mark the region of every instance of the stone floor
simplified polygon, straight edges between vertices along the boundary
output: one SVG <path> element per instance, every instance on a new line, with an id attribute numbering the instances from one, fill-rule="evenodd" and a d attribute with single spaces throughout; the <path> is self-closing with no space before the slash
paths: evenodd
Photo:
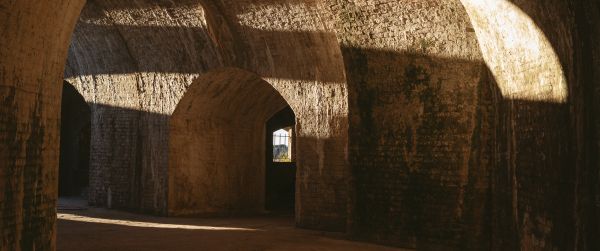
<path id="1" fill-rule="evenodd" d="M 87 207 L 84 202 L 71 199 L 61 199 L 59 203 L 57 245 L 59 251 L 75 250 L 79 251 L 90 250 L 108 250 L 112 251 L 125 250 L 131 251 L 140 250 L 301 250 L 402 250 L 393 248 L 364 243 L 345 240 L 342 235 L 315 231 L 296 229 L 293 224 L 293 218 L 284 216 L 266 216 L 246 218 L 168 218 L 134 214 L 118 211 Z"/>

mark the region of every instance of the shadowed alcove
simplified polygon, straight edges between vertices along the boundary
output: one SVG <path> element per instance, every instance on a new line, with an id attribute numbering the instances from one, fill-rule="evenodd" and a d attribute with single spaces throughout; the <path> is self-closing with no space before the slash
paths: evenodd
<path id="1" fill-rule="evenodd" d="M 87 197 L 86 190 L 89 184 L 89 165 L 90 143 L 90 108 L 79 92 L 68 82 L 64 80 L 63 87 L 63 93 L 61 107 L 61 126 L 60 149 L 59 172 L 59 196 L 80 196 Z"/>
<path id="2" fill-rule="evenodd" d="M 201 75 L 189 88 L 175 110 L 170 120 L 169 171 L 169 215 L 210 215 L 258 213 L 264 210 L 265 152 L 263 141 L 265 133 L 265 124 L 271 116 L 288 105 L 278 92 L 269 84 L 253 73 L 233 68 L 224 68 Z"/>
<path id="3" fill-rule="evenodd" d="M 266 177 L 265 206 L 267 210 L 274 211 L 281 213 L 289 213 L 294 212 L 296 167 L 295 130 L 296 117 L 292 109 L 288 106 L 278 112 L 269 119 L 266 124 Z"/>

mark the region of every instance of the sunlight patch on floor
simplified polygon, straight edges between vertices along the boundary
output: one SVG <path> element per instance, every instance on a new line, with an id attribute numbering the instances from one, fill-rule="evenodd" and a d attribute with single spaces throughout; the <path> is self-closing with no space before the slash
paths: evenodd
<path id="1" fill-rule="evenodd" d="M 92 223 L 107 224 L 126 226 L 133 227 L 150 228 L 173 229 L 201 230 L 222 231 L 261 231 L 257 229 L 247 228 L 227 227 L 205 226 L 189 225 L 169 224 L 149 222 L 132 221 L 100 218 L 91 217 L 72 214 L 62 213 L 57 213 L 57 218 L 61 220 Z"/>

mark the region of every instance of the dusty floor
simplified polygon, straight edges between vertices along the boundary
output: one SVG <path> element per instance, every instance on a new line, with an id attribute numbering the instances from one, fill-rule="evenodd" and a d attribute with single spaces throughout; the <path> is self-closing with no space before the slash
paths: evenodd
<path id="1" fill-rule="evenodd" d="M 123 250 L 131 251 L 142 250 L 301 250 L 402 250 L 370 244 L 344 240 L 342 235 L 304 230 L 294 228 L 292 218 L 280 216 L 241 218 L 168 218 L 134 214 L 106 209 L 90 208 L 75 201 L 67 201 L 63 199 L 59 204 L 57 244 L 58 250 L 75 250 L 79 251 L 90 250 L 114 251 Z"/>

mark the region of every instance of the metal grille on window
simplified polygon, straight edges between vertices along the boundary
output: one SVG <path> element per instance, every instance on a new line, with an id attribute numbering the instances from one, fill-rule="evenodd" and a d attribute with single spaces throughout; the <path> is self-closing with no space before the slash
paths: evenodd
<path id="1" fill-rule="evenodd" d="M 291 128 L 284 128 L 279 130 L 278 130 L 273 133 L 273 162 L 292 162 L 291 135 Z"/>

